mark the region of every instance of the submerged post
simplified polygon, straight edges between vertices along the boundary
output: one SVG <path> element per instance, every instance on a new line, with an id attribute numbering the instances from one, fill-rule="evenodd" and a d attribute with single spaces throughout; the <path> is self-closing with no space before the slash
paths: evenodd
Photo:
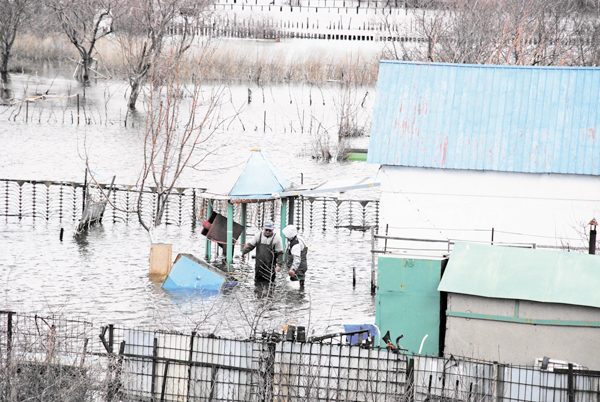
<path id="1" fill-rule="evenodd" d="M 243 248 L 246 243 L 247 217 L 247 204 L 242 202 L 241 207 L 241 224 L 243 228 L 241 233 L 240 242 L 240 250 L 244 249 Z"/>
<path id="2" fill-rule="evenodd" d="M 375 294 L 376 290 L 375 279 L 376 281 L 375 266 L 376 268 L 375 260 L 376 262 L 375 247 L 374 226 L 371 226 L 371 251 L 372 255 L 371 268 L 371 294 Z"/>

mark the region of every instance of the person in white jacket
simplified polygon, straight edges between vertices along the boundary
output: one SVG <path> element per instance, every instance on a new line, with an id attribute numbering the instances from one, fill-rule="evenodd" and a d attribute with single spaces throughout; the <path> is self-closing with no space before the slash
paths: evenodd
<path id="1" fill-rule="evenodd" d="M 308 248 L 304 240 L 298 235 L 296 227 L 293 225 L 287 225 L 282 232 L 288 241 L 287 243 L 285 257 L 285 262 L 289 271 L 290 279 L 293 281 L 299 281 L 302 289 L 304 286 L 306 272 L 308 268 L 307 263 L 307 258 Z"/>

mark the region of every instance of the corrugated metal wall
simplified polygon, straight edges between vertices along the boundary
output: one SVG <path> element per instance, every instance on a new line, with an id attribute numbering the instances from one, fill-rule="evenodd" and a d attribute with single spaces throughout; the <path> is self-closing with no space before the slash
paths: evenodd
<path id="1" fill-rule="evenodd" d="M 435 64 L 383 61 L 380 66 L 374 114 L 367 162 L 385 165 L 535 173 L 600 174 L 600 68 L 535 67 Z"/>

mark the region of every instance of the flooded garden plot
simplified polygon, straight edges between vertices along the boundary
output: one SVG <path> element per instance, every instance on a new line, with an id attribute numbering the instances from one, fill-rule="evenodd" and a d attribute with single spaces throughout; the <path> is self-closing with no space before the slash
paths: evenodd
<path id="1" fill-rule="evenodd" d="M 149 236 L 134 220 L 114 219 L 109 211 L 103 221 L 81 236 L 73 236 L 76 223 L 71 214 L 80 207 L 81 198 L 70 201 L 64 217 L 51 214 L 44 219 L 27 216 L 5 216 L 0 219 L 0 236 L 4 251 L 1 256 L 3 292 L 2 308 L 18 311 L 43 311 L 87 318 L 122 325 L 185 330 L 195 327 L 199 332 L 247 336 L 259 329 L 277 327 L 290 321 L 308 324 L 316 331 L 329 325 L 348 321 L 373 321 L 375 312 L 374 299 L 370 292 L 370 232 L 323 226 L 305 226 L 304 236 L 309 245 L 309 269 L 305 291 L 301 292 L 284 277 L 279 277 L 273 294 L 266 298 L 253 287 L 253 265 L 238 263 L 237 269 L 249 278 L 233 292 L 209 298 L 169 293 L 148 279 Z M 120 189 L 136 184 L 141 169 L 145 111 L 129 112 L 126 106 L 127 83 L 117 80 L 100 80 L 84 85 L 57 71 L 48 71 L 43 74 L 13 74 L 11 84 L 13 103 L 0 107 L 0 179 L 82 183 L 87 165 L 100 183 L 108 183 L 116 175 L 115 183 Z M 214 151 L 198 169 L 185 171 L 177 185 L 189 188 L 209 188 L 220 180 L 230 168 L 246 161 L 252 148 L 260 148 L 290 182 L 317 184 L 338 177 L 360 178 L 375 175 L 378 167 L 361 162 L 323 161 L 314 148 L 316 142 L 335 156 L 338 146 L 337 122 L 344 99 L 358 106 L 358 120 L 367 134 L 375 91 L 373 87 L 352 87 L 350 93 L 337 83 L 319 84 L 216 84 L 206 85 L 206 96 L 218 88 L 225 96 L 215 118 L 223 120 L 205 148 Z M 159 228 L 161 238 L 173 244 L 173 254 L 186 253 L 203 256 L 205 239 L 189 218 Z M 326 195 L 328 200 L 313 211 L 316 220 L 321 219 L 324 206 L 327 214 L 334 213 L 337 200 L 376 201 L 377 192 L 360 190 L 341 194 Z M 368 136 L 350 138 L 344 147 L 367 148 Z M 13 195 L 3 196 L 2 203 L 13 202 Z M 356 288 L 352 283 L 353 268 L 357 277 Z M 22 184 L 23 195 L 30 184 Z M 65 231 L 62 242 L 59 236 L 61 229 Z M 23 205 L 32 201 L 22 198 Z"/>

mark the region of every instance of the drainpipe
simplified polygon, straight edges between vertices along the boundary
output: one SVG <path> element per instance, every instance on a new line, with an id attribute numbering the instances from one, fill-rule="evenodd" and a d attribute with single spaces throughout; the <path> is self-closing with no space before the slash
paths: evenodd
<path id="1" fill-rule="evenodd" d="M 590 227 L 589 246 L 589 254 L 595 254 L 596 242 L 596 233 L 597 235 L 596 227 L 598 224 L 594 217 L 591 222 L 589 222 Z"/>

